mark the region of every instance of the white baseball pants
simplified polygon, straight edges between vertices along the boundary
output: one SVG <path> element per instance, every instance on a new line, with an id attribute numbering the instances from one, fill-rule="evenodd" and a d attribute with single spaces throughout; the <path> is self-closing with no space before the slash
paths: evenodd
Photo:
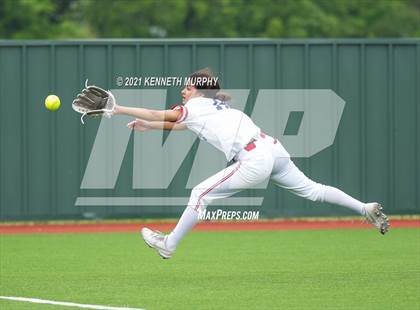
<path id="1" fill-rule="evenodd" d="M 289 154 L 279 141 L 269 136 L 264 135 L 254 142 L 255 146 L 252 150 L 242 150 L 236 157 L 237 162 L 230 166 L 220 171 L 193 188 L 188 205 L 195 210 L 201 212 L 216 199 L 226 198 L 242 190 L 251 188 L 269 178 L 277 185 L 288 190 L 301 197 L 314 201 L 327 202 L 345 206 L 362 213 L 361 208 L 365 205 L 339 190 L 335 188 L 317 183 L 308 178 L 298 169 L 290 158 Z"/>
<path id="2" fill-rule="evenodd" d="M 253 143 L 256 145 L 250 150 L 243 149 L 236 157 L 237 162 L 210 177 L 198 185 L 192 190 L 188 205 L 175 228 L 169 235 L 166 242 L 168 248 L 174 251 L 180 241 L 197 223 L 199 213 L 204 211 L 209 204 L 214 200 L 228 197 L 244 189 L 251 188 L 269 178 L 277 185 L 288 190 L 297 195 L 313 201 L 327 202 L 343 206 L 351 209 L 363 215 L 364 204 L 336 188 L 320 184 L 313 181 L 304 175 L 295 165 L 291 160 L 289 154 L 279 142 L 271 137 L 264 135 Z"/>

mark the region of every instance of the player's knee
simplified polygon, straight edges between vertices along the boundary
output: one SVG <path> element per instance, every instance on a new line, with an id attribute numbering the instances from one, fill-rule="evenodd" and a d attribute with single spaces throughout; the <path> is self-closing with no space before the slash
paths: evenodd
<path id="1" fill-rule="evenodd" d="M 189 201 L 188 206 L 193 208 L 196 210 L 205 210 L 207 206 L 210 202 L 209 203 L 208 198 L 205 194 L 204 190 L 198 186 L 197 186 L 193 188 L 191 192 Z"/>
<path id="2" fill-rule="evenodd" d="M 194 187 L 191 191 L 190 196 L 190 200 L 196 199 L 194 200 L 198 199 L 199 195 L 200 197 L 201 191 L 196 187 Z"/>
<path id="3" fill-rule="evenodd" d="M 197 188 L 193 188 L 190 194 L 190 198 L 189 201 L 188 206 L 193 207 L 195 207 L 197 203 L 200 196 L 200 192 Z"/>
<path id="4" fill-rule="evenodd" d="M 324 201 L 325 186 L 323 184 L 317 183 L 314 182 L 310 189 L 307 193 L 305 197 L 306 198 L 312 201 L 317 201 L 321 202 Z"/>

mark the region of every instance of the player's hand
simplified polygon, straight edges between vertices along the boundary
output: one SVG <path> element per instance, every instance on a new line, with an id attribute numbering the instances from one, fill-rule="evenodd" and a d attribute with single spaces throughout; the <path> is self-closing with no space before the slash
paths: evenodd
<path id="1" fill-rule="evenodd" d="M 150 122 L 141 119 L 137 119 L 133 121 L 132 121 L 127 124 L 127 127 L 134 130 L 141 131 L 141 132 L 146 131 L 152 129 Z"/>

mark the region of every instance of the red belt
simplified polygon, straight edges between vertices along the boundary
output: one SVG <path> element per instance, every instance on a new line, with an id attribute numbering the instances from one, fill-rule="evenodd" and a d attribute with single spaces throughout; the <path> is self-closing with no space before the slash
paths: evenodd
<path id="1" fill-rule="evenodd" d="M 253 140 L 252 142 L 248 143 L 244 148 L 245 150 L 249 152 L 250 151 L 254 149 L 255 147 L 256 149 L 256 146 Z"/>
<path id="2" fill-rule="evenodd" d="M 255 140 L 256 141 L 257 141 L 256 139 L 252 139 L 244 148 L 245 150 L 249 152 L 250 151 L 256 148 Z M 261 138 L 265 139 L 266 135 L 265 133 L 261 132 L 260 135 Z M 277 143 L 277 139 L 273 139 L 275 141 L 272 143 L 276 144 Z"/>

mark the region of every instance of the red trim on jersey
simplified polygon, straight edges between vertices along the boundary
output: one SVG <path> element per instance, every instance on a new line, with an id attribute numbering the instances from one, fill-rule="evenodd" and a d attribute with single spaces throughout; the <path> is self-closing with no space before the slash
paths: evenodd
<path id="1" fill-rule="evenodd" d="M 200 195 L 197 201 L 197 203 L 194 209 L 194 210 L 198 210 L 198 208 L 200 205 L 200 201 L 202 198 L 216 187 L 228 179 L 236 173 L 239 169 L 241 165 L 241 163 L 239 163 L 237 167 L 227 175 L 213 185 Z"/>
<path id="2" fill-rule="evenodd" d="M 183 121 L 187 118 L 188 114 L 188 110 L 185 106 L 181 105 L 176 105 L 171 107 L 171 110 L 179 110 L 181 112 L 180 116 L 178 116 L 177 120 L 174 122 L 179 123 Z"/>
<path id="3" fill-rule="evenodd" d="M 185 120 L 186 118 L 187 120 L 188 115 L 188 111 L 187 107 L 183 106 L 185 113 L 185 115 L 181 121 L 180 119 L 180 122 Z"/>

